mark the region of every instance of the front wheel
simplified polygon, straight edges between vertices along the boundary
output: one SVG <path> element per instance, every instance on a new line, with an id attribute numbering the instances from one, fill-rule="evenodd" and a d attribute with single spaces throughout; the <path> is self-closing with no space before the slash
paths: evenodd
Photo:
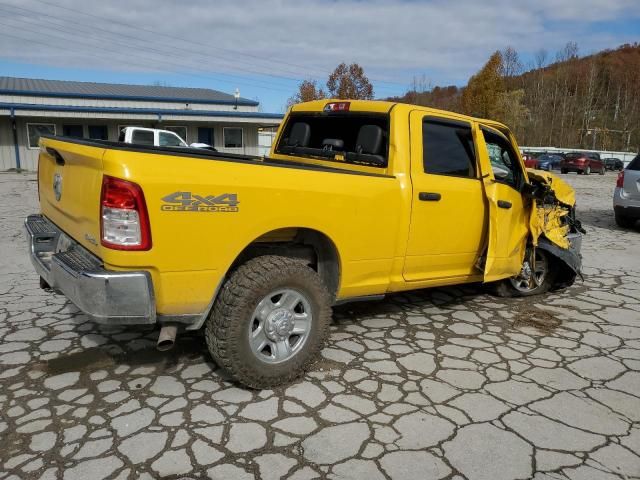
<path id="1" fill-rule="evenodd" d="M 587 166 L 584 171 L 585 176 L 586 175 L 590 175 L 591 174 L 591 170 L 590 166 Z"/>
<path id="2" fill-rule="evenodd" d="M 205 333 L 207 345 L 214 360 L 235 379 L 244 385 L 254 388 L 266 388 L 289 382 L 302 374 L 317 357 L 326 339 L 331 318 L 331 299 L 328 291 L 318 274 L 299 260 L 280 256 L 262 256 L 250 260 L 234 271 L 216 299 L 212 313 L 206 322 Z"/>
<path id="3" fill-rule="evenodd" d="M 541 294 L 546 292 L 553 286 L 557 273 L 547 253 L 543 250 L 536 248 L 528 249 L 520 274 L 516 276 L 497 282 L 495 291 L 498 296 L 505 297 L 523 297 Z"/>

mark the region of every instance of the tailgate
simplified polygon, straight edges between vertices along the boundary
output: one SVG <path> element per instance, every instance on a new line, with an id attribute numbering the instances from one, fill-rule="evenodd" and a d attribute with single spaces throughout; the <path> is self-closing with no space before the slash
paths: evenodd
<path id="1" fill-rule="evenodd" d="M 624 181 L 623 188 L 625 193 L 628 198 L 635 200 L 640 200 L 640 170 L 635 170 L 627 168 L 624 172 Z"/>
<path id="2" fill-rule="evenodd" d="M 38 182 L 41 212 L 66 233 L 94 254 L 100 257 L 100 224 L 99 219 L 102 178 L 102 166 L 103 148 L 44 137 L 41 141 L 41 152 L 39 157 Z"/>

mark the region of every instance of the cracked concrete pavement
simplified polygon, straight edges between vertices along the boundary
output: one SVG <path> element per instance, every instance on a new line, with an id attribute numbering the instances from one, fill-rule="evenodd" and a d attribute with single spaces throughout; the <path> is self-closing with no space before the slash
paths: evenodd
<path id="1" fill-rule="evenodd" d="M 336 307 L 330 339 L 321 359 L 299 382 L 273 390 L 257 391 L 243 389 L 229 382 L 211 361 L 201 334 L 182 335 L 175 350 L 161 354 L 154 349 L 157 332 L 149 328 L 101 327 L 91 322 L 60 295 L 38 289 L 38 280 L 27 258 L 21 227 L 24 215 L 37 211 L 35 175 L 0 174 L 0 479 L 152 479 L 156 478 L 269 479 L 287 478 L 396 479 L 623 479 L 640 477 L 640 231 L 623 231 L 614 226 L 611 199 L 615 176 L 565 176 L 577 189 L 579 215 L 589 233 L 584 240 L 585 279 L 569 289 L 530 299 L 502 299 L 489 296 L 477 287 L 442 288 L 389 296 L 385 301 Z"/>

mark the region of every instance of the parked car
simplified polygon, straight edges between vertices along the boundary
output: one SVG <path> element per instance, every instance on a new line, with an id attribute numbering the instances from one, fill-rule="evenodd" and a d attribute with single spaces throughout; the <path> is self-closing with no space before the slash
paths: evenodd
<path id="1" fill-rule="evenodd" d="M 640 218 L 640 154 L 637 155 L 625 169 L 619 172 L 613 197 L 613 203 L 615 216 L 615 220 L 618 226 L 625 228 L 632 228 Z"/>
<path id="2" fill-rule="evenodd" d="M 538 169 L 543 170 L 549 171 L 556 170 L 560 169 L 560 165 L 564 158 L 561 154 L 544 154 L 538 158 Z"/>
<path id="3" fill-rule="evenodd" d="M 526 168 L 538 168 L 538 161 L 533 155 L 528 153 L 523 153 L 522 156 L 524 163 Z"/>
<path id="4" fill-rule="evenodd" d="M 419 106 L 377 101 L 320 100 L 294 105 L 284 119 L 268 158 L 182 149 L 41 136 L 38 177 L 40 212 L 25 219 L 31 258 L 43 286 L 62 292 L 82 311 L 99 323 L 159 325 L 158 348 L 165 349 L 173 345 L 178 330 L 197 330 L 204 326 L 206 343 L 217 364 L 239 382 L 257 389 L 290 382 L 315 361 L 328 335 L 332 304 L 383 297 L 387 293 L 446 285 L 485 282 L 501 296 L 528 296 L 571 285 L 580 271 L 580 225 L 576 219 L 573 188 L 548 172 L 526 171 L 510 131 L 504 124 Z"/>
<path id="5" fill-rule="evenodd" d="M 605 164 L 600 158 L 600 154 L 593 152 L 572 152 L 566 154 L 563 161 L 560 164 L 560 169 L 562 174 L 565 174 L 569 172 L 576 172 L 579 174 L 583 174 L 588 175 L 593 172 L 597 172 L 603 176 L 605 173 Z"/>
<path id="6" fill-rule="evenodd" d="M 605 158 L 604 161 L 606 170 L 615 171 L 621 171 L 624 169 L 624 165 L 623 161 L 617 158 Z"/>

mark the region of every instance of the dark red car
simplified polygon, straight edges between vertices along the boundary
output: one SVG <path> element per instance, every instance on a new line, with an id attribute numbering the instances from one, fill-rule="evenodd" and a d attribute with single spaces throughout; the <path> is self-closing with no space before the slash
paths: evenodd
<path id="1" fill-rule="evenodd" d="M 522 156 L 524 163 L 526 168 L 534 168 L 534 169 L 538 167 L 538 160 L 533 155 L 526 153 L 525 152 Z"/>
<path id="2" fill-rule="evenodd" d="M 564 159 L 560 164 L 560 169 L 562 174 L 565 174 L 569 172 L 576 172 L 579 174 L 583 174 L 588 175 L 596 172 L 604 176 L 606 168 L 605 164 L 601 159 L 599 154 L 594 152 L 572 152 L 566 154 Z"/>

